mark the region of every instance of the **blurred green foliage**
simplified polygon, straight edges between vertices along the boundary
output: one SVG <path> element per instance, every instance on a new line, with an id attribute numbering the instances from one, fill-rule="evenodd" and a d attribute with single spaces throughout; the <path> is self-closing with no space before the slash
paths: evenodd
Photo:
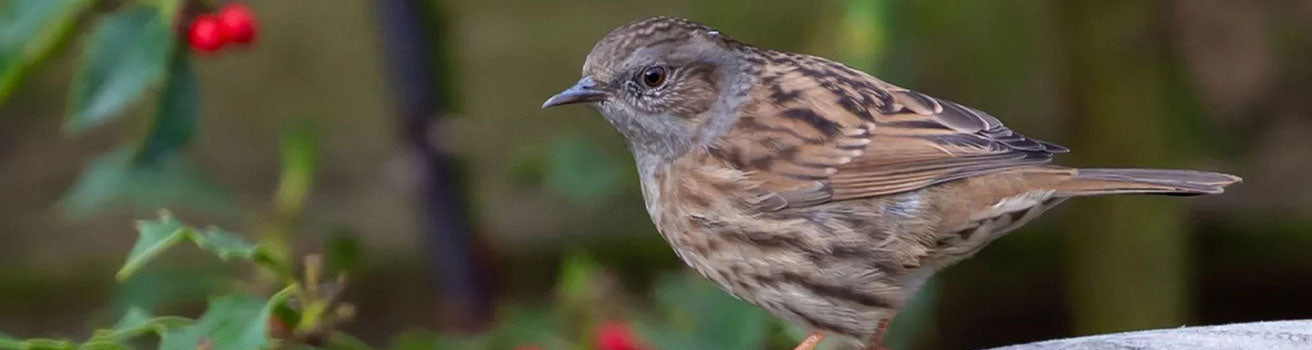
<path id="1" fill-rule="evenodd" d="M 120 203 L 132 204 L 149 210 L 185 203 L 203 210 L 218 211 L 228 209 L 226 193 L 203 172 L 195 169 L 176 153 L 189 142 L 197 124 L 199 103 L 199 87 L 185 45 L 178 45 L 173 27 L 184 0 L 156 0 L 127 5 L 96 17 L 83 41 L 83 50 L 71 83 L 64 128 L 71 133 L 83 133 L 123 115 L 132 104 L 156 90 L 156 106 L 150 129 L 132 146 L 121 147 L 87 163 L 83 173 L 65 197 L 63 207 L 71 218 L 82 218 Z M 12 0 L 0 5 L 0 57 L 0 104 L 26 72 L 32 70 L 74 30 L 79 18 L 91 10 L 93 1 Z"/>
<path id="2" fill-rule="evenodd" d="M 1302 297 L 1312 262 L 1300 250 L 1311 236 L 1306 187 L 1284 179 L 1308 171 L 1305 92 L 1310 90 L 1308 12 L 1303 4 L 998 0 L 993 2 L 854 0 L 815 1 L 432 1 L 444 10 L 445 63 L 454 72 L 441 84 L 462 115 L 432 137 L 467 160 L 479 229 L 496 261 L 489 277 L 502 283 L 499 323 L 474 334 L 428 330 L 435 296 L 423 280 L 414 232 L 407 155 L 397 147 L 378 68 L 376 35 L 367 2 L 324 6 L 299 2 L 251 0 L 268 24 L 266 40 L 246 56 L 197 59 L 173 41 L 182 0 L 148 0 L 101 7 L 91 0 L 0 0 L 0 187 L 7 196 L 0 208 L 0 233 L 6 234 L 0 320 L 21 334 L 72 334 L 124 315 L 112 329 L 140 335 L 172 333 L 179 345 L 202 333 L 220 334 L 225 345 L 252 345 L 255 317 L 267 313 L 296 325 L 333 313 L 324 302 L 300 310 L 267 302 L 292 274 L 285 270 L 250 279 L 245 266 L 191 258 L 189 247 L 171 255 L 143 254 L 118 234 L 124 205 L 148 212 L 170 206 L 181 216 L 231 221 L 236 211 L 269 259 L 290 263 L 300 253 L 323 251 L 323 276 L 350 271 L 354 282 L 345 297 L 362 306 L 349 331 L 397 349 L 510 349 L 528 343 L 551 349 L 591 348 L 597 328 L 612 321 L 629 325 L 654 348 L 787 348 L 805 334 L 719 291 L 698 276 L 670 271 L 682 267 L 648 222 L 625 150 L 611 128 L 585 108 L 541 113 L 536 102 L 576 79 L 585 52 L 606 30 L 637 17 L 664 14 L 692 16 L 751 44 L 836 58 L 898 84 L 983 109 L 1030 135 L 1075 147 L 1075 163 L 1168 165 L 1224 170 L 1223 164 L 1242 164 L 1247 182 L 1224 196 L 1201 199 L 1186 212 L 1150 198 L 1064 206 L 935 279 L 894 323 L 888 342 L 900 348 L 972 348 L 1120 328 L 1312 316 Z M 150 255 L 158 259 L 100 296 L 94 284 L 111 284 L 93 267 L 119 255 L 109 248 L 133 249 L 137 267 Z M 150 247 L 236 236 L 219 231 L 159 229 L 136 244 Z M 0 336 L 0 348 L 65 348 L 109 344 Z M 335 349 L 368 348 L 341 332 L 322 338 Z M 59 207 L 74 222 L 45 218 L 42 209 L 66 190 Z M 55 121 L 62 119 L 75 140 L 59 140 Z M 151 318 L 152 314 L 204 315 L 197 320 Z M 232 329 L 199 325 L 205 320 L 231 322 Z M 247 244 L 228 245 L 228 252 L 249 252 Z M 1170 261 L 1138 259 L 1165 252 Z M 86 159 L 80 176 L 70 164 Z M 1189 35 L 1211 38 L 1190 45 Z M 396 329 L 425 328 L 393 336 Z"/>
<path id="3" fill-rule="evenodd" d="M 652 319 L 642 324 L 643 333 L 660 349 L 758 349 L 763 347 L 776 328 L 773 319 L 761 309 L 748 305 L 695 276 L 683 274 L 663 277 L 655 289 L 655 303 L 651 312 L 655 314 Z"/>
<path id="4" fill-rule="evenodd" d="M 166 74 L 174 44 L 173 35 L 168 22 L 158 9 L 141 6 L 133 6 L 105 16 L 94 30 L 87 36 L 81 65 L 73 81 L 66 127 L 76 132 L 102 124 L 115 117 L 131 102 L 143 95 L 146 89 L 162 82 Z"/>
<path id="5" fill-rule="evenodd" d="M 270 263 L 275 263 L 263 252 L 232 233 L 216 228 L 197 230 L 185 227 L 167 212 L 161 212 L 159 220 L 138 222 L 138 238 L 122 267 L 116 275 L 119 280 L 124 280 L 130 277 L 143 265 L 165 250 L 183 241 L 188 241 L 224 260 L 235 258 L 266 261 Z"/>
<path id="6" fill-rule="evenodd" d="M 93 0 L 10 0 L 0 3 L 0 105 L 4 102 L 25 74 L 45 58 L 72 29 L 78 14 L 92 5 Z"/>
<path id="7" fill-rule="evenodd" d="M 70 218 L 83 218 L 117 204 L 127 204 L 146 209 L 158 208 L 173 203 L 202 210 L 220 212 L 227 210 L 225 204 L 229 201 L 227 193 L 185 159 L 174 157 L 151 164 L 138 163 L 137 150 L 130 148 L 119 148 L 88 162 L 85 169 L 69 190 L 62 202 L 62 207 Z"/>
<path id="8" fill-rule="evenodd" d="M 550 144 L 548 157 L 550 161 L 545 180 L 548 185 L 579 206 L 599 202 L 603 197 L 615 194 L 619 187 L 619 183 L 625 179 L 621 177 L 628 174 L 624 168 L 630 165 L 616 159 L 608 153 L 598 151 L 598 145 L 579 135 L 568 135 L 558 137 Z"/>
<path id="9" fill-rule="evenodd" d="M 83 350 L 132 349 L 136 338 L 150 333 L 159 336 L 159 350 L 193 350 L 198 348 L 240 350 L 264 348 L 270 344 L 269 324 L 272 310 L 295 299 L 302 305 L 318 301 L 314 295 L 307 295 L 300 285 L 293 283 L 274 295 L 265 298 L 238 292 L 228 292 L 212 300 L 204 314 L 196 320 L 170 316 L 154 317 L 139 307 L 131 307 L 113 327 L 97 330 L 87 341 L 80 343 L 69 340 L 0 338 L 0 349 L 13 350 Z M 199 230 L 183 225 L 166 212 L 162 212 L 158 220 L 139 222 L 138 227 L 138 239 L 118 275 L 119 280 L 128 278 L 150 260 L 172 246 L 182 241 L 188 241 L 222 259 L 237 259 L 253 261 L 274 270 L 283 270 L 281 262 L 271 260 L 256 246 L 246 242 L 239 235 L 214 228 Z M 191 276 L 176 276 L 183 280 Z"/>
<path id="10" fill-rule="evenodd" d="M 760 349 L 769 344 L 775 347 L 783 347 L 800 340 L 806 334 L 782 332 L 786 325 L 775 320 L 762 310 L 724 293 L 698 276 L 686 273 L 673 273 L 660 278 L 652 289 L 650 297 L 638 302 L 623 300 L 625 293 L 612 289 L 613 273 L 579 251 L 567 256 L 561 265 L 554 306 L 544 308 L 509 304 L 502 308 L 501 319 L 493 329 L 474 335 L 445 335 L 416 330 L 402 334 L 393 339 L 393 349 L 508 349 L 536 346 L 546 350 L 558 350 L 596 348 L 595 337 L 604 324 L 618 324 L 635 329 L 640 336 L 636 341 L 645 348 L 662 349 Z"/>

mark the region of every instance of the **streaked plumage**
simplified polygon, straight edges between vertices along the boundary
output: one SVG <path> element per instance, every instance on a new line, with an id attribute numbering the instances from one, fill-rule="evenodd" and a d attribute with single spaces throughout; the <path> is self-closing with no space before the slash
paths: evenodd
<path id="1" fill-rule="evenodd" d="M 735 296 L 813 330 L 842 336 L 876 347 L 884 325 L 933 271 L 974 254 L 989 242 L 1072 196 L 1124 193 L 1147 193 L 1189 195 L 1218 193 L 1240 179 L 1230 175 L 1182 170 L 1077 169 L 1048 165 L 1055 154 L 1067 152 L 1065 148 L 1016 133 L 986 113 L 889 84 L 860 71 L 820 57 L 763 49 L 740 43 L 704 25 L 678 18 L 656 17 L 637 21 L 611 31 L 589 53 L 579 84 L 547 101 L 544 107 L 577 102 L 593 103 L 625 138 L 637 161 L 647 209 L 660 232 L 687 264 Z"/>

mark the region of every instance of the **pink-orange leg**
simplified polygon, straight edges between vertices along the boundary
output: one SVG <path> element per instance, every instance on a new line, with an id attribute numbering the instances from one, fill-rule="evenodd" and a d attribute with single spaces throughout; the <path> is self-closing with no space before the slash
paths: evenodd
<path id="1" fill-rule="evenodd" d="M 868 344 L 866 350 L 890 350 L 882 345 L 887 328 L 892 318 L 885 318 L 880 320 L 877 326 L 876 332 L 872 335 L 867 344 Z"/>
<path id="2" fill-rule="evenodd" d="M 798 345 L 793 350 L 812 350 L 823 340 L 824 336 L 823 332 L 816 331 L 811 333 Z"/>

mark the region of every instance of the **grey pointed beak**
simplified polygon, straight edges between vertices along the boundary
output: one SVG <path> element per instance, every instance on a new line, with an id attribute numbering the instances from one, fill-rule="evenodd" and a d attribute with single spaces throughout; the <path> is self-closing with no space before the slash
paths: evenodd
<path id="1" fill-rule="evenodd" d="M 597 89 L 597 84 L 593 81 L 591 77 L 583 77 L 574 85 L 551 97 L 543 103 L 542 108 L 548 108 L 563 105 L 579 103 L 595 102 L 604 101 L 607 97 L 604 91 Z"/>

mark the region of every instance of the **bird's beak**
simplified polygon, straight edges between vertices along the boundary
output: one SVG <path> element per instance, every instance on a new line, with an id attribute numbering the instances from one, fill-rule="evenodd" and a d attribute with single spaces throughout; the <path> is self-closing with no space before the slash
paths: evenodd
<path id="1" fill-rule="evenodd" d="M 596 89 L 596 84 L 591 77 L 585 76 L 574 85 L 551 97 L 543 103 L 542 108 L 546 108 L 568 104 L 592 102 L 602 101 L 606 99 L 606 92 Z"/>

